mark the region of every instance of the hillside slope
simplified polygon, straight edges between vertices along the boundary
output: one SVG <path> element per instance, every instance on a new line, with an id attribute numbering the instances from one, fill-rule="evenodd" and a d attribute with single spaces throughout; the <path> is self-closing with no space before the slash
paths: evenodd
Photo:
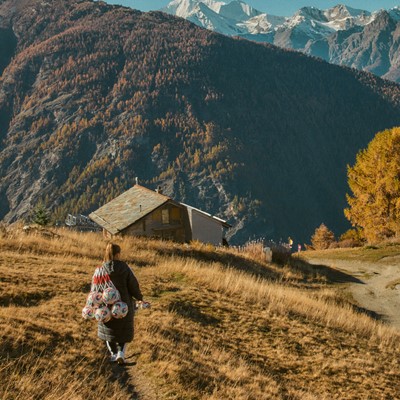
<path id="1" fill-rule="evenodd" d="M 246 240 L 249 236 L 286 237 L 290 234 L 295 240 L 307 241 L 316 226 L 323 222 L 339 234 L 348 227 L 343 215 L 346 187 L 346 164 L 354 162 L 355 154 L 369 142 L 377 131 L 400 124 L 399 87 L 370 75 L 341 68 L 289 51 L 214 34 L 180 19 L 160 13 L 145 13 L 86 0 L 72 1 L 50 1 L 26 0 L 15 6 L 12 0 L 0 3 L 0 43 L 8 43 L 0 61 L 4 67 L 0 80 L 0 219 L 11 221 L 28 216 L 34 205 L 41 199 L 52 209 L 56 219 L 62 220 L 68 212 L 88 213 L 131 186 L 137 176 L 143 185 L 163 184 L 167 195 L 228 219 L 234 225 L 235 241 Z"/>
<path id="2" fill-rule="evenodd" d="M 330 277 L 334 271 L 320 267 L 309 268 L 302 263 L 284 267 L 268 264 L 248 253 L 195 246 L 180 247 L 173 243 L 126 239 L 122 242 L 123 256 L 135 271 L 146 299 L 152 301 L 152 309 L 139 311 L 135 319 L 136 339 L 128 349 L 127 365 L 123 367 L 108 364 L 106 348 L 96 337 L 96 325 L 81 319 L 80 311 L 85 301 L 93 271 L 100 261 L 105 243 L 97 235 L 72 233 L 64 230 L 57 231 L 59 237 L 51 238 L 25 234 L 17 230 L 10 230 L 1 237 L 0 271 L 2 284 L 0 288 L 0 396 L 2 400 L 23 399 L 59 400 L 108 398 L 153 400 L 166 399 L 304 400 L 380 398 L 399 398 L 399 333 L 355 311 L 352 305 L 338 297 Z M 347 275 L 335 273 L 342 283 L 351 278 Z"/>

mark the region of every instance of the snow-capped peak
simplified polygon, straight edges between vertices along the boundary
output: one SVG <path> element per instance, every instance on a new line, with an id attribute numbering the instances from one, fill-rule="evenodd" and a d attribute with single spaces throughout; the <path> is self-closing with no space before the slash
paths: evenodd
<path id="1" fill-rule="evenodd" d="M 239 0 L 234 0 L 229 3 L 225 4 L 220 7 L 219 14 L 227 18 L 237 21 L 242 21 L 262 14 L 261 12 L 253 8 L 247 4 Z"/>
<path id="2" fill-rule="evenodd" d="M 325 15 L 328 21 L 327 25 L 332 28 L 336 30 L 341 30 L 348 29 L 354 26 L 362 26 L 366 25 L 371 22 L 373 18 L 374 18 L 370 12 L 363 10 L 355 9 L 341 4 L 334 7 L 324 11 L 324 15 Z"/>
<path id="3" fill-rule="evenodd" d="M 172 0 L 166 7 L 161 10 L 164 12 L 178 16 L 183 18 L 187 18 L 192 15 L 194 11 L 198 8 L 200 2 L 205 4 L 208 8 L 217 13 L 219 13 L 221 6 L 226 4 L 223 2 L 211 0 Z"/>
<path id="4" fill-rule="evenodd" d="M 295 18 L 298 16 L 304 17 L 304 18 L 316 20 L 316 21 L 327 22 L 327 19 L 323 11 L 315 7 L 305 7 L 301 8 L 298 12 L 295 13 L 293 17 Z"/>
<path id="5" fill-rule="evenodd" d="M 338 5 L 325 11 L 325 14 L 329 20 L 344 19 L 342 18 L 354 17 L 352 18 L 358 17 L 362 15 L 369 15 L 371 14 L 367 11 L 356 9 L 341 4 Z"/>
<path id="6" fill-rule="evenodd" d="M 223 1 L 213 0 L 172 0 L 163 11 L 185 18 L 205 28 L 228 35 L 268 35 L 275 31 L 296 30 L 302 34 L 313 39 L 327 37 L 336 31 L 348 29 L 357 26 L 363 26 L 368 24 L 376 18 L 376 13 L 372 14 L 367 11 L 355 9 L 341 4 L 326 10 L 321 10 L 315 7 L 303 7 L 292 16 L 288 18 L 269 15 L 253 8 L 241 0 L 227 0 Z M 400 20 L 400 8 L 389 10 L 393 19 Z"/>
<path id="7" fill-rule="evenodd" d="M 246 32 L 240 27 L 232 20 L 224 17 L 211 9 L 205 3 L 200 1 L 192 10 L 190 14 L 186 18 L 190 21 L 209 30 L 215 31 L 229 36 L 245 34 Z"/>

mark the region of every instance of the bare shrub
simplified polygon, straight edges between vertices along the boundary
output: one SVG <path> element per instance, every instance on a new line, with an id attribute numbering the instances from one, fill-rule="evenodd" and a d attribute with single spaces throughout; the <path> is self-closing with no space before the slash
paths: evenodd
<path id="1" fill-rule="evenodd" d="M 264 244 L 264 239 L 258 239 L 247 242 L 244 246 L 233 246 L 229 249 L 239 254 L 246 257 L 257 261 L 266 262 L 270 262 L 270 255 L 268 249 L 266 248 L 270 246 Z"/>

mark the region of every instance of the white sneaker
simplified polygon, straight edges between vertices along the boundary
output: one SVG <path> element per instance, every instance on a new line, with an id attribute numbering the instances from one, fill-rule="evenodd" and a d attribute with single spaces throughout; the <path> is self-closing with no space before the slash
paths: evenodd
<path id="1" fill-rule="evenodd" d="M 110 357 L 110 362 L 116 362 L 117 360 L 117 354 L 112 354 Z"/>
<path id="2" fill-rule="evenodd" d="M 116 361 L 119 365 L 123 365 L 125 362 L 124 356 L 124 352 L 120 351 L 119 350 L 116 356 Z"/>

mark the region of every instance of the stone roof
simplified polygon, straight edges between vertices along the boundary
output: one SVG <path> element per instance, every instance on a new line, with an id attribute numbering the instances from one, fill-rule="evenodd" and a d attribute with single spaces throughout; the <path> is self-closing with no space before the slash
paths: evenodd
<path id="1" fill-rule="evenodd" d="M 89 215 L 92 220 L 112 234 L 117 234 L 144 217 L 148 214 L 172 199 L 169 197 L 146 188 L 139 185 L 136 185 L 101 207 Z"/>

